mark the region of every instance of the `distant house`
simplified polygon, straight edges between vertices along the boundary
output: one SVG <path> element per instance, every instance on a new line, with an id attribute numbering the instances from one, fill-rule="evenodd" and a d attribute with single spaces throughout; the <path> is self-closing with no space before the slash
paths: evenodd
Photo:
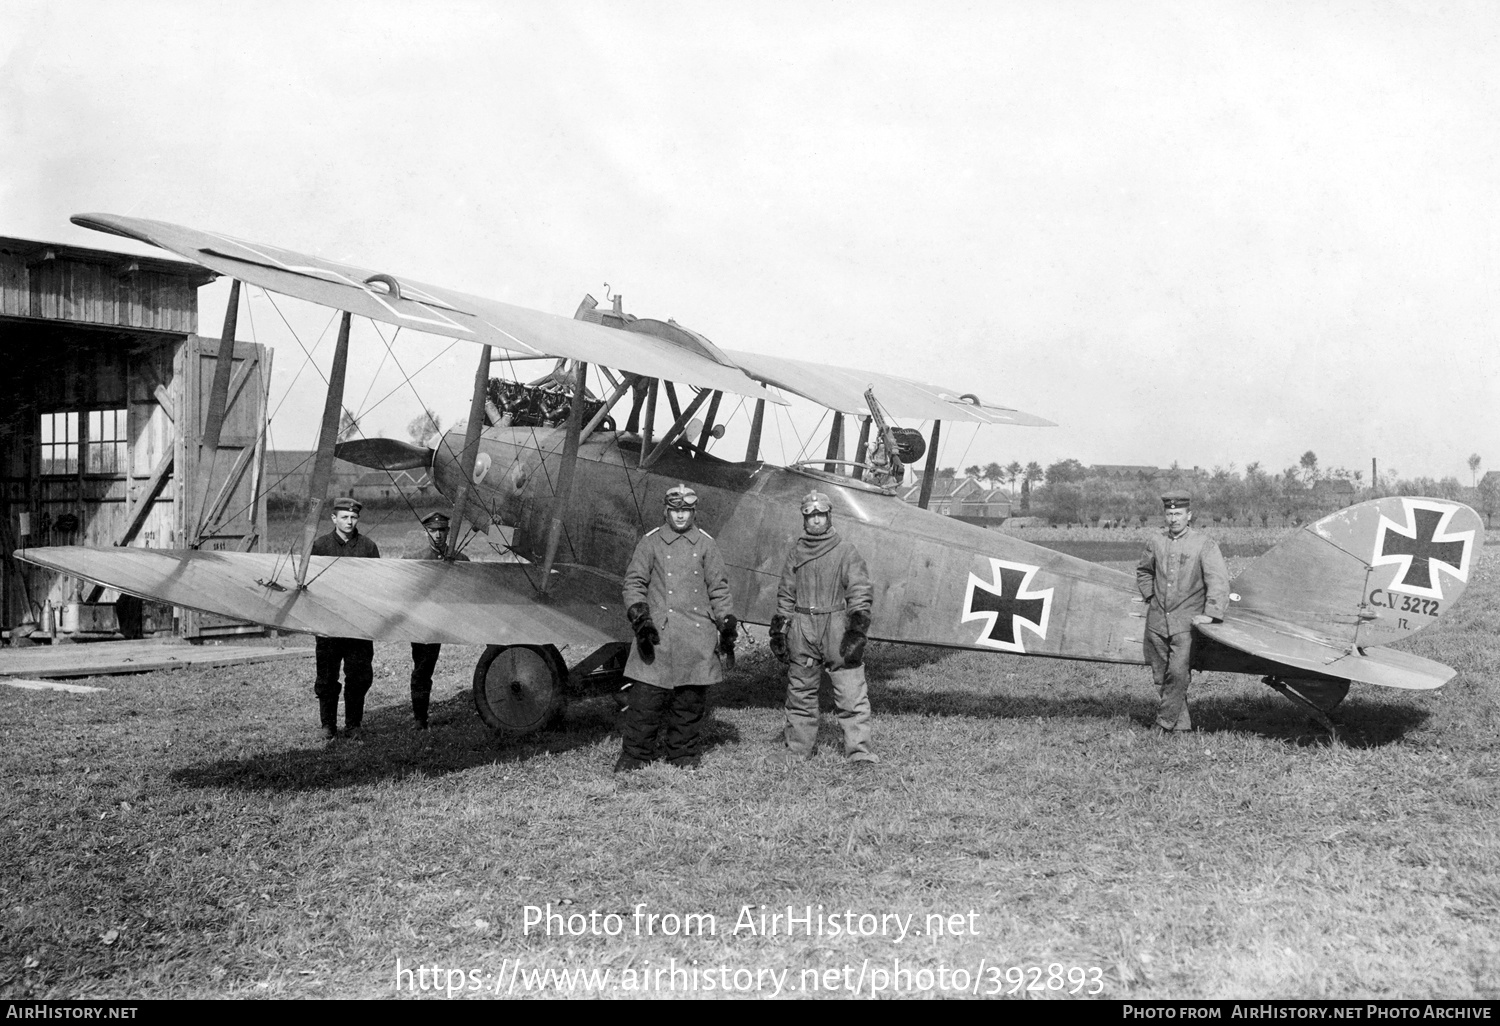
<path id="1" fill-rule="evenodd" d="M 265 488 L 268 497 L 284 496 L 301 500 L 307 498 L 310 492 L 315 450 L 267 450 L 265 454 L 264 474 Z M 352 496 L 355 482 L 367 471 L 335 458 L 329 494 L 333 496 Z"/>
<path id="2" fill-rule="evenodd" d="M 355 498 L 365 501 L 376 499 L 406 499 L 413 502 L 427 497 L 434 492 L 429 471 L 425 469 L 390 471 L 368 471 L 357 478 L 353 483 L 350 494 Z"/>
<path id="3" fill-rule="evenodd" d="M 1136 465 L 1109 465 L 1098 464 L 1089 466 L 1090 476 L 1116 480 L 1137 481 L 1135 480 L 1154 480 L 1160 475 L 1167 473 L 1154 466 Z"/>
<path id="4" fill-rule="evenodd" d="M 1354 504 L 1358 494 L 1352 481 L 1342 478 L 1320 479 L 1313 484 L 1311 492 L 1315 502 L 1320 508 L 1343 508 Z"/>
<path id="5" fill-rule="evenodd" d="M 978 520 L 1002 520 L 1010 515 L 1010 502 L 1008 494 L 1002 489 L 988 489 L 978 480 L 969 477 L 935 478 L 927 509 L 942 515 Z M 903 501 L 915 505 L 919 503 L 921 492 L 921 479 L 918 475 L 913 482 L 902 489 L 899 494 Z"/>

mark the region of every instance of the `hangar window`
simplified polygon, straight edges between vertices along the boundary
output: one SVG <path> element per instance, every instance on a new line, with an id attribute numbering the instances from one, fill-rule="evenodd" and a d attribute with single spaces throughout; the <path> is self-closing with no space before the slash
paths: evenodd
<path id="1" fill-rule="evenodd" d="M 79 414 L 75 412 L 43 413 L 40 424 L 41 456 L 40 474 L 45 475 L 72 475 L 78 473 L 79 449 Z"/>
<path id="2" fill-rule="evenodd" d="M 126 472 L 127 462 L 126 424 L 127 419 L 127 409 L 89 410 L 84 452 L 85 474 L 122 474 Z"/>

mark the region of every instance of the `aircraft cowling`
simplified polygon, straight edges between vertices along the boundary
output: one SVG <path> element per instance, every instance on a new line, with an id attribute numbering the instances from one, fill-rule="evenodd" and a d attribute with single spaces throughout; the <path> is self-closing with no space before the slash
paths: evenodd
<path id="1" fill-rule="evenodd" d="M 513 446 L 482 435 L 469 483 L 469 499 L 462 518 L 483 532 L 495 523 L 518 528 L 513 542 L 519 552 L 525 548 L 527 505 L 524 496 L 531 471 L 527 455 Z M 450 501 L 456 502 L 464 481 L 465 472 L 458 457 L 464 446 L 463 432 L 453 431 L 446 434 L 434 452 L 432 467 L 434 482 L 439 492 Z M 537 434 L 547 434 L 559 429 L 526 429 Z"/>

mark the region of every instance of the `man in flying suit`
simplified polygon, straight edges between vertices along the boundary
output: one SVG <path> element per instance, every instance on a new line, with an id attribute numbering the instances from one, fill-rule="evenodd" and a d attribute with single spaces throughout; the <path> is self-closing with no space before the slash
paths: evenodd
<path id="1" fill-rule="evenodd" d="M 353 638 L 317 637 L 315 645 L 316 680 L 315 689 L 319 704 L 321 726 L 326 739 L 337 738 L 337 715 L 340 690 L 339 674 L 341 663 L 343 668 L 346 735 L 355 738 L 360 737 L 365 697 L 372 683 L 373 641 Z M 339 497 L 333 501 L 332 531 L 316 539 L 311 548 L 311 555 L 353 558 L 379 558 L 378 546 L 372 540 L 360 534 L 357 527 L 363 505 L 350 497 Z"/>
<path id="2" fill-rule="evenodd" d="M 1187 701 L 1195 638 L 1194 625 L 1221 621 L 1228 603 L 1228 570 L 1215 540 L 1191 526 L 1191 500 L 1187 491 L 1173 490 L 1162 495 L 1166 528 L 1150 538 L 1137 566 L 1137 585 L 1148 606 L 1144 646 L 1161 699 L 1155 724 L 1169 733 L 1192 730 Z"/>
<path id="3" fill-rule="evenodd" d="M 413 666 L 410 678 L 411 700 L 416 730 L 428 729 L 428 714 L 433 674 L 440 654 L 441 644 L 414 643 L 411 647 Z M 466 555 L 451 550 L 448 545 L 450 518 L 441 512 L 433 512 L 420 521 L 427 532 L 426 544 L 416 554 L 406 554 L 405 559 L 456 562 L 470 560 Z"/>
<path id="4" fill-rule="evenodd" d="M 663 526 L 651 530 L 638 542 L 623 579 L 623 602 L 636 639 L 624 673 L 632 683 L 621 723 L 622 752 L 614 768 L 617 773 L 639 769 L 655 758 L 656 737 L 665 725 L 662 754 L 673 767 L 696 768 L 701 760 L 701 736 L 708 685 L 722 681 L 726 669 L 733 667 L 737 626 L 725 565 L 715 539 L 695 525 L 698 496 L 688 485 L 678 484 L 667 491 Z"/>
<path id="5" fill-rule="evenodd" d="M 772 651 L 788 666 L 788 690 L 785 705 L 784 760 L 805 760 L 812 756 L 819 724 L 818 691 L 825 669 L 831 679 L 838 718 L 843 731 L 845 757 L 856 763 L 875 763 L 877 758 L 871 749 L 871 714 L 862 659 L 871 617 L 873 589 L 864 560 L 852 543 L 841 537 L 832 525 L 830 498 L 815 490 L 802 499 L 803 531 L 784 561 L 778 592 L 777 607 L 770 629 Z"/>

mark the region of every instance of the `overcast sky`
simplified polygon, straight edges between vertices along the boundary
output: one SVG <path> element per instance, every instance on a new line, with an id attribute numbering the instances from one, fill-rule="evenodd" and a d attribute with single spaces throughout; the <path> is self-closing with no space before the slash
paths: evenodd
<path id="1" fill-rule="evenodd" d="M 131 243 L 70 226 L 71 213 L 101 211 L 155 218 L 270 242 L 565 315 L 607 282 L 639 316 L 673 317 L 722 345 L 912 375 L 1049 417 L 1059 428 L 952 431 L 944 464 L 1024 461 L 1288 467 L 1313 448 L 1322 466 L 1468 479 L 1469 454 L 1500 470 L 1495 347 L 1500 232 L 1500 5 L 1423 3 L 470 3 L 99 3 L 3 0 L 0 16 L 0 234 L 127 250 Z M 276 346 L 275 445 L 311 447 L 320 403 L 301 350 L 264 299 L 253 300 L 255 337 Z M 464 415 L 475 351 L 460 343 L 416 379 L 419 395 L 449 421 Z M 367 405 L 400 383 L 376 342 L 358 358 L 348 396 Z M 418 402 L 403 391 L 367 415 L 366 430 L 400 437 Z M 226 289 L 204 289 L 201 331 L 217 335 Z M 415 339 L 397 354 L 408 371 L 448 345 Z M 327 316 L 290 315 L 316 336 Z"/>

